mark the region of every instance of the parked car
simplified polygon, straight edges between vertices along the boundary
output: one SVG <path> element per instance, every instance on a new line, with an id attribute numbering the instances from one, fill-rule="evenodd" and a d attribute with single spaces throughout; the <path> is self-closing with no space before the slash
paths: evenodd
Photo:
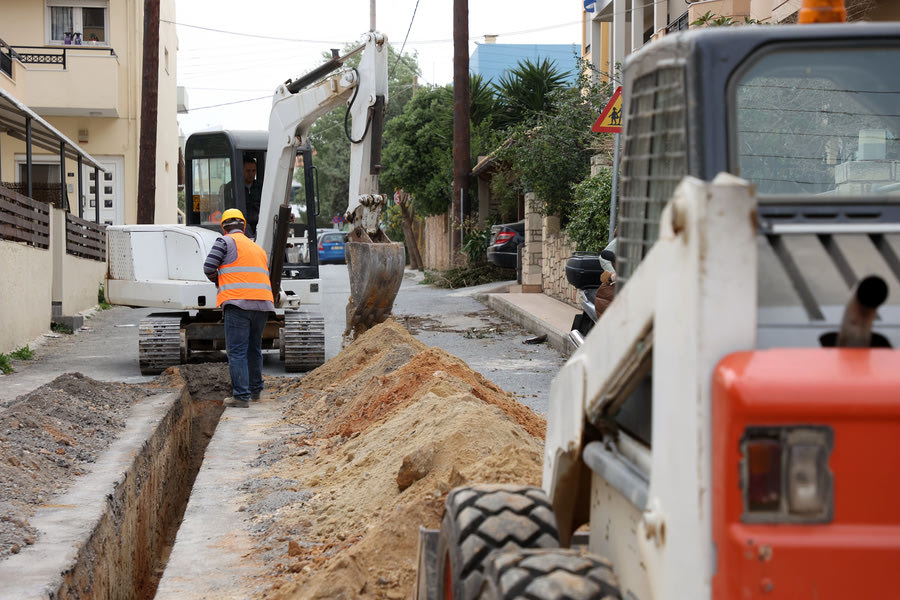
<path id="1" fill-rule="evenodd" d="M 320 265 L 328 262 L 345 263 L 345 240 L 346 234 L 342 232 L 325 232 L 318 236 L 318 251 Z"/>
<path id="2" fill-rule="evenodd" d="M 492 264 L 504 268 L 510 268 L 515 269 L 517 264 L 517 250 L 520 245 L 524 244 L 524 220 L 518 222 L 492 226 L 490 242 L 487 251 L 487 260 Z"/>

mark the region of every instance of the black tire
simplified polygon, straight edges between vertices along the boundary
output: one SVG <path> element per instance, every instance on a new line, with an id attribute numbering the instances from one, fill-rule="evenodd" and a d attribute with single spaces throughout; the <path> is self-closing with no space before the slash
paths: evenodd
<path id="1" fill-rule="evenodd" d="M 601 557 L 571 549 L 531 549 L 493 553 L 485 566 L 484 580 L 479 598 L 484 600 L 621 600 L 622 596 L 615 576 L 608 561 Z"/>
<path id="2" fill-rule="evenodd" d="M 447 499 L 438 542 L 438 598 L 444 600 L 474 600 L 481 589 L 485 562 L 491 552 L 500 549 L 539 548 L 555 548 L 559 546 L 559 535 L 552 507 L 542 489 L 528 486 L 482 485 L 453 489 Z"/>

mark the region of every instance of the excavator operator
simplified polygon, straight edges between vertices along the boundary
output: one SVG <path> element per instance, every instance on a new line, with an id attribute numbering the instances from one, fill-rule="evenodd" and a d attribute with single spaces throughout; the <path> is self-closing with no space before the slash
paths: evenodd
<path id="1" fill-rule="evenodd" d="M 218 287 L 217 306 L 222 308 L 229 370 L 232 383 L 232 396 L 224 401 L 226 407 L 249 408 L 249 400 L 259 400 L 264 386 L 262 376 L 262 335 L 270 313 L 275 311 L 273 294 L 270 284 L 266 251 L 244 234 L 248 223 L 240 210 L 231 208 L 223 212 L 221 223 L 225 235 L 216 240 L 204 263 L 204 273 Z"/>

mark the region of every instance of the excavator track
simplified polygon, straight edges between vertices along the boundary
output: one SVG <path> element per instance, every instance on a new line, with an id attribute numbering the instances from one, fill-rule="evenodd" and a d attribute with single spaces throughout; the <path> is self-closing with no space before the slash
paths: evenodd
<path id="1" fill-rule="evenodd" d="M 325 349 L 324 318 L 320 312 L 307 309 L 285 311 L 285 318 L 282 336 L 282 354 L 286 372 L 299 372 L 312 370 L 323 364 L 325 360 Z"/>
<path id="2" fill-rule="evenodd" d="M 180 365 L 182 356 L 181 349 L 181 317 L 151 316 L 140 320 L 139 326 L 139 362 L 140 370 L 143 375 L 155 375 L 161 373 L 171 366 Z"/>

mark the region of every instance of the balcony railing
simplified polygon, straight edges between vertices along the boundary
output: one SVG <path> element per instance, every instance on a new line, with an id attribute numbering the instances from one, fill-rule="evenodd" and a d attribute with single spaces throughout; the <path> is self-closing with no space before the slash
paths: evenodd
<path id="1" fill-rule="evenodd" d="M 76 51 L 80 54 L 84 51 L 97 52 L 110 55 L 115 56 L 114 50 L 109 47 L 102 47 L 79 45 L 77 46 L 60 48 L 56 47 L 32 46 L 18 46 L 9 49 L 17 54 L 20 61 L 24 64 L 39 64 L 60 65 L 63 70 L 67 68 L 68 54 L 72 51 Z"/>
<path id="2" fill-rule="evenodd" d="M 689 11 L 690 10 L 686 11 L 676 19 L 669 23 L 666 28 L 666 33 L 673 33 L 677 31 L 689 29 L 690 23 Z"/>
<path id="3" fill-rule="evenodd" d="M 7 43 L 0 38 L 0 72 L 12 78 L 12 58 L 18 58 L 16 51 L 11 48 Z"/>
<path id="4" fill-rule="evenodd" d="M 17 77 L 23 79 L 18 99 L 42 116 L 119 117 L 119 58 L 112 47 L 106 46 L 73 45 L 69 46 L 14 46 L 10 48 L 24 68 Z"/>

